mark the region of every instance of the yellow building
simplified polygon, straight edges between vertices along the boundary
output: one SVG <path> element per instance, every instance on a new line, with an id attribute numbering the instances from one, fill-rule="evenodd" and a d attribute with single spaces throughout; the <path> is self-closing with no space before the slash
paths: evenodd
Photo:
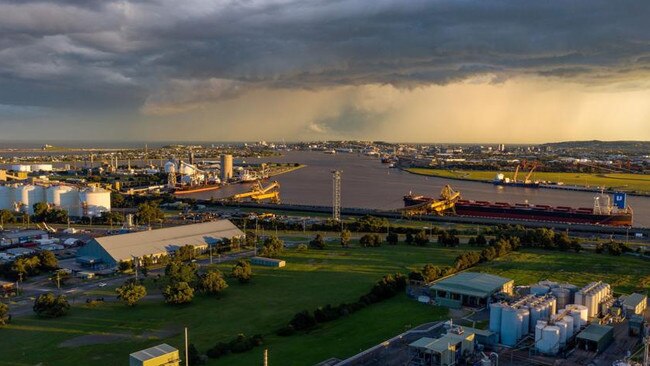
<path id="1" fill-rule="evenodd" d="M 167 344 L 163 344 L 136 352 L 130 354 L 130 366 L 180 366 L 180 359 L 179 352 L 176 348 L 172 347 Z"/>

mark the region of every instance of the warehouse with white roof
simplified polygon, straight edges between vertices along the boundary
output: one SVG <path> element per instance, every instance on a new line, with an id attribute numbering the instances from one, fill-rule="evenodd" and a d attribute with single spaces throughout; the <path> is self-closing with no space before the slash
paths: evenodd
<path id="1" fill-rule="evenodd" d="M 206 249 L 211 245 L 215 245 L 226 239 L 240 238 L 244 237 L 244 233 L 227 219 L 216 221 L 138 232 L 102 237 L 93 239 L 77 251 L 77 262 L 84 266 L 97 267 L 114 267 L 121 261 L 126 261 L 147 256 L 157 257 L 173 253 L 181 247 L 187 245 L 193 245 L 197 250 Z"/>

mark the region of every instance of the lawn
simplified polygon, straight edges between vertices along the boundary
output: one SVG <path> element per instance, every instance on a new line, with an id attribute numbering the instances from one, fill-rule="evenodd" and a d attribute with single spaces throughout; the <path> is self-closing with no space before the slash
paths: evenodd
<path id="1" fill-rule="evenodd" d="M 650 193 L 650 175 L 613 173 L 607 174 L 569 173 L 543 172 L 534 172 L 531 178 L 533 180 L 556 182 L 562 182 L 566 185 L 572 185 L 590 187 L 601 187 L 617 189 L 627 191 L 634 191 L 640 193 Z M 483 181 L 491 181 L 499 173 L 503 173 L 508 177 L 512 178 L 513 172 L 482 171 L 462 170 L 451 170 L 419 168 L 407 169 L 410 173 L 456 179 L 463 179 Z M 527 173 L 520 173 L 519 179 L 523 179 Z"/>
<path id="2" fill-rule="evenodd" d="M 563 252 L 534 250 L 527 250 L 514 252 L 490 262 L 478 266 L 474 270 L 490 273 L 514 279 L 516 285 L 527 285 L 545 279 L 566 282 L 581 286 L 593 281 L 601 280 L 612 285 L 615 292 L 622 293 L 630 293 L 636 291 L 644 291 L 650 294 L 650 261 L 628 256 L 616 257 L 604 254 Z"/>
<path id="3" fill-rule="evenodd" d="M 427 248 L 385 245 L 379 248 L 333 248 L 322 251 L 310 250 L 304 253 L 290 250 L 281 257 L 287 261 L 287 266 L 281 270 L 254 266 L 255 276 L 251 284 L 243 285 L 230 281 L 230 286 L 220 299 L 198 296 L 191 305 L 180 307 L 166 306 L 159 300 L 143 302 L 134 308 L 127 308 L 120 304 L 105 304 L 95 307 L 75 306 L 69 315 L 60 319 L 42 320 L 32 317 L 18 318 L 0 331 L 3 336 L 0 365 L 59 365 L 82 364 L 123 365 L 131 352 L 164 342 L 180 348 L 183 341 L 178 331 L 184 326 L 188 326 L 191 340 L 203 353 L 216 342 L 230 340 L 239 333 L 253 334 L 260 333 L 265 336 L 273 364 L 292 365 L 309 365 L 330 357 L 346 357 L 400 333 L 410 326 L 440 319 L 447 313 L 443 309 L 422 305 L 401 295 L 325 325 L 307 335 L 295 335 L 291 337 L 277 337 L 274 330 L 287 323 L 296 312 L 305 309 L 311 310 L 321 305 L 355 301 L 362 294 L 368 291 L 374 282 L 387 273 L 400 271 L 406 273 L 427 263 L 450 265 L 456 256 L 465 249 Z M 61 342 L 81 336 L 99 333 L 142 336 L 111 343 L 80 346 L 69 348 L 60 347 Z M 247 353 L 211 361 L 208 365 L 260 365 L 263 346 Z M 216 265 L 225 271 L 229 271 L 231 263 Z M 161 329 L 171 331 L 164 336 L 155 332 Z"/>

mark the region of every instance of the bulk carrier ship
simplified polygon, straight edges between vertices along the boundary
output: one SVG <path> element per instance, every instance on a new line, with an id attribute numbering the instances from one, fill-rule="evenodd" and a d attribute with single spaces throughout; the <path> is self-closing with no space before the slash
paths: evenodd
<path id="1" fill-rule="evenodd" d="M 622 193 L 614 193 L 615 205 L 611 204 L 610 196 L 602 194 L 594 198 L 594 207 L 588 208 L 575 208 L 564 206 L 535 205 L 526 203 L 516 203 L 477 201 L 458 199 L 455 203 L 453 209 L 458 216 L 534 221 L 616 226 L 631 226 L 633 222 L 633 210 L 626 203 L 626 195 Z M 422 205 L 427 202 L 433 202 L 438 199 L 430 197 L 408 194 L 404 198 L 405 207 Z"/>

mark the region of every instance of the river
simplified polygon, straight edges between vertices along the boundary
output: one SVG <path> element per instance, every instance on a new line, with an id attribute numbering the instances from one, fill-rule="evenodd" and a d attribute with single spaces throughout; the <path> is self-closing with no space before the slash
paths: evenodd
<path id="1" fill-rule="evenodd" d="M 402 197 L 410 191 L 417 194 L 437 196 L 444 185 L 449 184 L 462 195 L 464 199 L 518 203 L 545 204 L 555 206 L 592 207 L 595 193 L 547 189 L 532 189 L 513 187 L 499 187 L 484 183 L 415 175 L 396 169 L 390 169 L 376 158 L 346 153 L 330 155 L 319 152 L 291 151 L 277 157 L 246 159 L 246 163 L 273 162 L 294 162 L 308 165 L 301 169 L 274 177 L 281 184 L 281 198 L 283 203 L 314 205 L 332 205 L 332 170 L 342 170 L 341 195 L 342 206 L 347 207 L 382 209 L 395 209 L 403 206 Z M 650 197 L 628 196 L 628 203 L 634 210 L 635 226 L 650 227 Z M 232 185 L 216 191 L 198 193 L 187 196 L 198 199 L 221 198 L 246 190 L 246 185 Z"/>

